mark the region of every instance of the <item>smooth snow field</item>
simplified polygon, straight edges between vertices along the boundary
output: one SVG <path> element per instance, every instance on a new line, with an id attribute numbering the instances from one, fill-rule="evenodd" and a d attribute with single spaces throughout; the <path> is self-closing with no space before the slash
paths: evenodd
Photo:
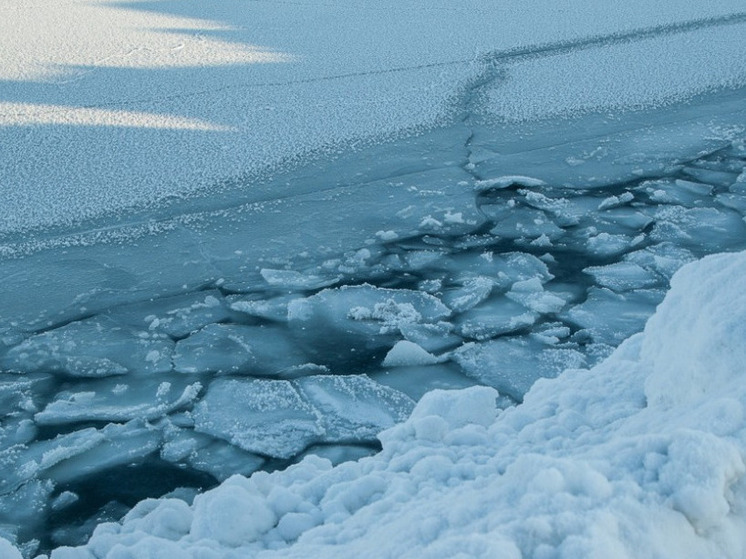
<path id="1" fill-rule="evenodd" d="M 479 558 L 741 558 L 746 556 L 746 307 L 746 6 L 741 2 L 448 1 L 88 0 L 3 0 L 0 11 L 0 559 Z"/>

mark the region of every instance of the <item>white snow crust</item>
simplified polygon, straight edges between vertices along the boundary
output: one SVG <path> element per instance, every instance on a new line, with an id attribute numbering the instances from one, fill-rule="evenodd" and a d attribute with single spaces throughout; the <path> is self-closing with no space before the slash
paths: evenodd
<path id="1" fill-rule="evenodd" d="M 217 488 L 196 497 L 192 506 L 178 499 L 147 500 L 138 505 L 119 523 L 100 524 L 87 546 L 53 550 L 50 559 L 136 559 L 273 557 L 550 558 L 608 557 L 621 558 L 665 558 L 742 557 L 746 549 L 746 434 L 743 327 L 746 322 L 746 298 L 740 285 L 746 271 L 746 252 L 707 257 L 682 268 L 673 278 L 671 290 L 643 332 L 627 340 L 609 358 L 591 370 L 569 369 L 557 378 L 537 381 L 519 407 L 497 411 L 495 389 L 477 386 L 458 391 L 432 391 L 422 398 L 408 420 L 378 435 L 384 447 L 378 455 L 334 467 L 325 459 L 311 456 L 284 471 L 232 477 Z"/>

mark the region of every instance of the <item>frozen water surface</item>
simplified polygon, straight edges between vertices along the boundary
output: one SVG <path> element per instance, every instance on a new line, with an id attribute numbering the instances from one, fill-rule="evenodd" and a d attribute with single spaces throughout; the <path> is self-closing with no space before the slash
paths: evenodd
<path id="1" fill-rule="evenodd" d="M 0 6 L 0 49 L 14 54 L 0 71 L 0 277 L 0 555 L 28 558 L 51 551 L 52 559 L 231 556 L 366 556 L 374 538 L 386 553 L 404 557 L 598 556 L 598 550 L 642 557 L 732 556 L 742 533 L 742 401 L 731 377 L 743 328 L 737 319 L 721 320 L 730 289 L 734 315 L 743 319 L 737 288 L 742 256 L 712 258 L 676 277 L 679 268 L 710 253 L 746 249 L 746 130 L 744 8 L 737 2 L 548 3 L 484 5 L 478 2 L 297 3 L 72 2 L 36 9 L 22 0 Z M 644 329 L 675 277 L 680 284 L 646 329 L 600 364 L 623 341 Z M 655 517 L 660 538 L 635 521 Z"/>

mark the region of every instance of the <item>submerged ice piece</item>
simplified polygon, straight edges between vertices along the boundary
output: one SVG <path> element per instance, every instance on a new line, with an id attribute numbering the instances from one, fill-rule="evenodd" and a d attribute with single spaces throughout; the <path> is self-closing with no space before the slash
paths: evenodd
<path id="1" fill-rule="evenodd" d="M 143 374 L 154 374 L 168 372 L 171 368 L 171 358 L 174 343 L 163 334 L 152 333 L 121 325 L 106 317 L 97 317 L 66 325 L 31 337 L 9 350 L 0 362 L 3 368 L 17 372 L 50 372 L 75 377 L 103 377 L 130 373 Z"/>
<path id="2" fill-rule="evenodd" d="M 367 284 L 359 286 L 347 286 L 336 289 L 327 289 L 309 298 L 292 301 L 288 308 L 289 323 L 299 344 L 319 364 L 345 368 L 378 362 L 402 335 L 401 329 L 413 324 L 435 323 L 450 316 L 451 312 L 440 300 L 429 294 L 410 290 L 378 288 Z"/>
<path id="3" fill-rule="evenodd" d="M 221 378 L 212 382 L 205 397 L 194 409 L 195 430 L 223 439 L 247 451 L 277 458 L 287 459 L 297 454 L 309 445 L 322 439 L 323 430 L 319 423 L 317 411 L 302 398 L 291 382 L 282 380 L 242 379 Z"/>

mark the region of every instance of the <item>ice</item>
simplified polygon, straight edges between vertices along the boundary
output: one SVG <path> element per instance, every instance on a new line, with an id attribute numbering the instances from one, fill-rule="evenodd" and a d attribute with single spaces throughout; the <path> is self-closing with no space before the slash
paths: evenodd
<path id="1" fill-rule="evenodd" d="M 651 269 L 668 279 L 670 279 L 679 268 L 685 264 L 695 260 L 694 255 L 688 249 L 681 247 L 669 242 L 665 242 L 653 245 L 642 250 L 631 252 L 624 256 L 625 261 L 634 262 L 647 269 Z"/>
<path id="2" fill-rule="evenodd" d="M 629 250 L 633 245 L 633 239 L 629 236 L 621 234 L 611 234 L 604 232 L 593 236 L 589 236 L 585 244 L 585 249 L 588 254 L 598 257 L 610 257 L 617 256 Z"/>
<path id="3" fill-rule="evenodd" d="M 174 343 L 164 335 L 120 325 L 108 318 L 103 317 L 76 322 L 30 337 L 22 343 L 10 349 L 0 362 L 5 369 L 21 372 L 52 372 L 73 377 L 102 377 L 132 373 L 140 375 L 150 375 L 168 372 L 171 368 L 171 358 Z"/>
<path id="4" fill-rule="evenodd" d="M 522 304 L 514 301 L 504 296 L 497 296 L 486 301 L 481 305 L 459 315 L 454 321 L 458 333 L 469 339 L 483 340 L 526 329 L 535 323 L 539 316 L 537 312 L 529 310 Z"/>
<path id="5" fill-rule="evenodd" d="M 305 401 L 290 382 L 285 380 L 229 379 L 214 380 L 210 385 L 204 398 L 194 409 L 195 430 L 223 439 L 246 451 L 276 458 L 289 458 L 297 454 L 312 443 L 320 441 L 324 432 L 319 423 L 316 409 Z"/>
<path id="6" fill-rule="evenodd" d="M 544 236 L 551 240 L 559 238 L 563 232 L 544 212 L 538 210 L 524 209 L 515 208 L 506 217 L 500 218 L 498 224 L 491 228 L 490 233 L 499 237 L 510 239 L 528 238 L 535 239 Z"/>
<path id="7" fill-rule="evenodd" d="M 318 556 L 331 557 L 366 556 L 374 546 L 376 554 L 418 557 L 494 557 L 551 556 L 596 557 L 601 555 L 675 557 L 739 557 L 744 545 L 743 512 L 734 505 L 744 499 L 744 459 L 743 314 L 746 307 L 738 280 L 745 273 L 746 253 L 709 258 L 683 269 L 673 280 L 672 291 L 643 332 L 622 344 L 608 360 L 590 370 L 574 369 L 533 384 L 521 405 L 501 410 L 496 390 L 482 386 L 456 391 L 435 390 L 424 395 L 407 420 L 379 435 L 382 451 L 374 456 L 332 466 L 328 460 L 310 455 L 286 470 L 227 479 L 221 486 L 197 497 L 191 506 L 168 499 L 144 501 L 119 523 L 100 526 L 88 543 L 78 548 L 54 550 L 50 559 L 85 558 L 95 552 L 103 556 L 128 553 L 137 557 L 180 556 L 197 559 L 208 549 L 215 555 L 250 553 L 269 558 Z M 496 340 L 482 357 L 508 361 Z M 477 343 L 464 348 L 464 358 L 480 356 Z M 525 338 L 513 349 L 520 354 Z M 701 328 L 690 327 L 702 317 Z"/>
<path id="8" fill-rule="evenodd" d="M 543 284 L 552 279 L 546 264 L 534 255 L 520 252 L 510 252 L 499 254 L 487 250 L 479 253 L 464 253 L 453 257 L 450 269 L 453 270 L 452 281 L 461 286 L 473 281 L 481 282 L 483 278 L 489 278 L 496 289 L 505 291 L 516 282 L 539 277 Z"/>
<path id="9" fill-rule="evenodd" d="M 373 380 L 407 395 L 414 401 L 418 401 L 428 392 L 435 389 L 449 390 L 465 388 L 476 385 L 476 381 L 464 375 L 454 363 L 448 362 L 431 365 L 399 367 L 382 370 L 369 375 Z"/>
<path id="10" fill-rule="evenodd" d="M 136 304 L 123 306 L 110 310 L 105 314 L 115 321 L 137 329 L 146 329 L 150 332 L 162 332 L 173 338 L 179 339 L 187 336 L 193 332 L 211 323 L 226 321 L 229 317 L 229 313 L 222 295 L 218 289 L 185 294 L 173 297 L 167 297 Z"/>
<path id="11" fill-rule="evenodd" d="M 619 294 L 605 287 L 591 287 L 588 291 L 588 296 L 586 301 L 565 311 L 562 315 L 570 322 L 588 331 L 595 342 L 615 346 L 631 335 L 641 331 L 646 321 L 652 314 L 657 304 L 662 300 L 663 292 L 655 290 L 637 290 Z"/>
<path id="12" fill-rule="evenodd" d="M 277 289 L 290 290 L 313 290 L 331 286 L 339 282 L 340 277 L 321 277 L 293 270 L 280 270 L 265 268 L 260 270 L 260 274 L 269 285 Z"/>
<path id="13" fill-rule="evenodd" d="M 160 450 L 160 457 L 166 461 L 188 466 L 197 470 L 208 473 L 219 481 L 223 481 L 236 474 L 249 475 L 262 467 L 265 463 L 265 458 L 243 450 L 220 439 L 216 439 L 211 436 L 188 429 L 182 429 L 175 426 L 166 426 L 164 430 L 164 442 Z"/>
<path id="14" fill-rule="evenodd" d="M 519 303 L 531 311 L 542 314 L 551 314 L 559 312 L 565 305 L 566 301 L 562 298 L 552 293 L 545 291 L 542 282 L 537 278 L 533 278 L 528 280 L 519 281 L 513 284 L 511 288 L 505 295 L 508 299 Z"/>
<path id="15" fill-rule="evenodd" d="M 680 205 L 691 208 L 703 204 L 712 193 L 713 188 L 709 185 L 676 179 L 677 180 L 653 181 L 643 183 L 640 188 L 644 189 L 652 201 L 658 203 L 673 204 Z"/>
<path id="16" fill-rule="evenodd" d="M 324 290 L 310 298 L 293 300 L 288 307 L 289 324 L 299 343 L 312 357 L 314 361 L 322 365 L 350 367 L 354 364 L 382 358 L 401 335 L 401 328 L 416 324 L 435 323 L 450 316 L 451 311 L 436 298 L 425 293 L 403 289 L 387 289 L 366 285 Z"/>
<path id="17" fill-rule="evenodd" d="M 274 375 L 288 373 L 308 363 L 304 355 L 288 337 L 286 330 L 280 330 L 270 326 L 251 326 L 232 324 L 211 324 L 187 338 L 177 342 L 173 359 L 175 371 L 181 373 L 212 373 L 262 375 Z"/>
<path id="18" fill-rule="evenodd" d="M 112 423 L 90 435 L 90 440 L 95 440 L 96 444 L 62 460 L 50 467 L 45 474 L 58 483 L 64 483 L 80 479 L 116 466 L 136 464 L 157 451 L 161 442 L 161 433 L 144 421 L 137 419 L 124 424 Z"/>
<path id="19" fill-rule="evenodd" d="M 650 234 L 652 239 L 659 242 L 670 241 L 692 250 L 722 250 L 738 245 L 738 241 L 746 232 L 746 225 L 740 215 L 732 210 L 711 208 L 698 208 L 688 209 L 677 207 L 662 207 L 655 212 L 656 222 Z"/>
<path id="20" fill-rule="evenodd" d="M 539 378 L 554 378 L 567 368 L 581 368 L 585 366 L 585 356 L 575 349 L 547 346 L 540 338 L 534 339 L 504 337 L 479 344 L 470 343 L 463 346 L 453 353 L 453 358 L 459 365 L 466 375 L 494 388 L 517 401 L 522 401 L 526 393 Z"/>
<path id="21" fill-rule="evenodd" d="M 453 332 L 454 326 L 449 322 L 440 322 L 433 324 L 409 324 L 400 326 L 400 330 L 405 339 L 416 344 L 425 350 L 432 353 L 439 353 L 460 345 L 462 338 Z"/>
<path id="22" fill-rule="evenodd" d="M 726 172 L 721 170 L 715 170 L 698 167 L 688 167 L 683 168 L 682 172 L 687 175 L 700 182 L 719 187 L 723 187 L 727 188 L 736 182 L 739 173 Z"/>
<path id="23" fill-rule="evenodd" d="M 428 352 L 420 346 L 410 341 L 403 340 L 396 343 L 387 354 L 382 364 L 385 367 L 395 367 L 425 365 L 431 365 L 439 362 L 439 358 Z"/>
<path id="24" fill-rule="evenodd" d="M 203 386 L 197 382 L 188 385 L 180 379 L 169 381 L 148 378 L 132 383 L 111 382 L 99 383 L 93 386 L 97 391 L 85 392 L 73 392 L 67 391 L 60 393 L 41 411 L 34 415 L 34 421 L 39 425 L 60 425 L 79 422 L 96 421 L 125 422 L 134 419 L 153 421 L 170 413 L 190 407 L 196 400 Z"/>
<path id="25" fill-rule="evenodd" d="M 409 397 L 393 389 L 378 383 L 363 375 L 330 375 L 328 376 L 310 376 L 299 379 L 293 382 L 304 398 L 319 412 L 324 442 L 361 442 L 373 440 L 378 433 L 405 419 L 412 410 L 414 403 Z"/>
<path id="26" fill-rule="evenodd" d="M 585 268 L 584 272 L 593 276 L 595 285 L 608 288 L 618 293 L 635 289 L 642 289 L 661 286 L 662 282 L 662 278 L 654 273 L 633 262 L 620 262 L 602 266 L 597 266 Z"/>
<path id="27" fill-rule="evenodd" d="M 279 322 L 287 322 L 287 312 L 288 304 L 295 299 L 300 297 L 296 294 L 292 294 L 264 299 L 250 299 L 243 296 L 229 296 L 228 300 L 231 310 L 254 317 Z"/>

